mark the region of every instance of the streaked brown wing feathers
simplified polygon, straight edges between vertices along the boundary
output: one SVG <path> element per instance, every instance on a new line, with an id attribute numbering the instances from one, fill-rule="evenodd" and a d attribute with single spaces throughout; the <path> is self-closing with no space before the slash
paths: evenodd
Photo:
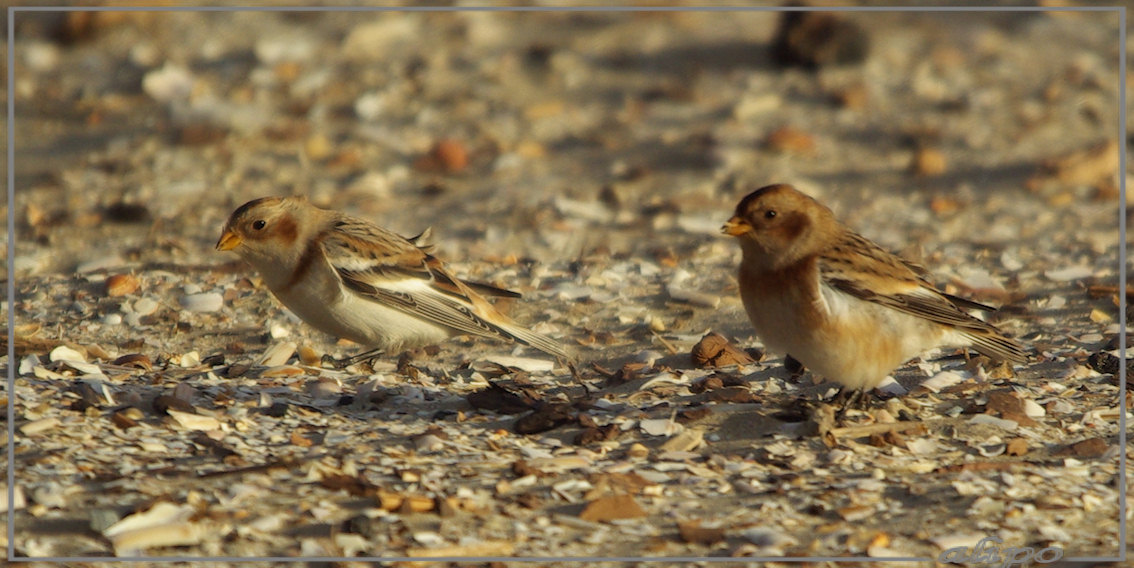
<path id="1" fill-rule="evenodd" d="M 854 233 L 848 232 L 847 236 L 820 257 L 820 273 L 822 278 L 834 287 L 855 297 L 883 305 L 938 323 L 965 329 L 986 331 L 993 329 L 985 322 L 966 313 L 946 295 L 939 291 L 921 275 L 925 271 L 921 266 L 906 261 L 882 249 L 870 241 Z"/>

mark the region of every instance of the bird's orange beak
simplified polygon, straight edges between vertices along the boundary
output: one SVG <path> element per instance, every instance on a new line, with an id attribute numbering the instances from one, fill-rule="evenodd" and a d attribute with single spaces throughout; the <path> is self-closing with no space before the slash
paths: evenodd
<path id="1" fill-rule="evenodd" d="M 219 251 L 228 251 L 238 246 L 242 243 L 242 238 L 230 230 L 226 230 L 220 238 L 215 248 Z"/>
<path id="2" fill-rule="evenodd" d="M 752 232 L 752 227 L 744 220 L 737 216 L 731 218 L 722 226 L 721 231 L 724 234 L 736 237 Z"/>

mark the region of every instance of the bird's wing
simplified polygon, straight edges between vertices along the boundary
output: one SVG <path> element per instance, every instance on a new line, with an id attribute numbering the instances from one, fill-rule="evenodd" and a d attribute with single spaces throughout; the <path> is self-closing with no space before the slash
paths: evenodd
<path id="1" fill-rule="evenodd" d="M 442 262 L 416 244 L 421 235 L 410 240 L 366 221 L 344 217 L 335 221 L 320 237 L 325 256 L 346 287 L 364 297 L 414 316 L 472 335 L 519 341 L 561 357 L 563 350 L 552 341 L 521 327 L 499 312 L 477 292 L 482 291 L 494 296 L 515 297 L 519 294 L 484 284 L 463 282 L 448 271 Z"/>
<path id="2" fill-rule="evenodd" d="M 493 326 L 477 313 L 478 304 L 485 302 L 461 282 L 446 271 L 440 262 L 410 240 L 365 221 L 343 218 L 335 221 L 330 229 L 321 234 L 320 240 L 326 258 L 347 287 L 360 295 L 418 317 L 438 323 L 466 333 L 478 335 L 496 336 Z"/>
<path id="3" fill-rule="evenodd" d="M 1000 358 L 1018 361 L 1023 359 L 1022 348 L 1015 342 L 1002 336 L 995 327 L 967 313 L 964 309 L 993 309 L 985 305 L 948 295 L 938 290 L 913 267 L 919 268 L 884 250 L 864 237 L 849 231 L 844 237 L 819 257 L 820 278 L 834 288 L 863 300 L 873 302 L 936 323 L 954 328 L 970 337 L 978 350 Z"/>
<path id="4" fill-rule="evenodd" d="M 984 322 L 966 313 L 912 269 L 906 262 L 859 235 L 849 232 L 846 236 L 822 254 L 819 259 L 820 277 L 830 285 L 839 290 L 861 299 L 873 302 L 944 325 L 960 327 L 987 327 Z"/>

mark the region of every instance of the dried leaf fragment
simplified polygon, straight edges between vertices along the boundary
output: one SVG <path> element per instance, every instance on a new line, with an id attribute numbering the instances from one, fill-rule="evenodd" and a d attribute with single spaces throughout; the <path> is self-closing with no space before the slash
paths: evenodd
<path id="1" fill-rule="evenodd" d="M 1027 416 L 1026 408 L 1023 400 L 1014 392 L 1008 389 L 1002 389 L 988 393 L 988 402 L 986 406 L 986 413 L 1013 421 L 1022 426 L 1036 426 L 1036 422 Z"/>
<path id="2" fill-rule="evenodd" d="M 713 332 L 704 336 L 691 350 L 691 356 L 694 364 L 699 367 L 722 367 L 732 365 L 747 365 L 756 361 L 746 352 L 730 343 L 725 337 L 717 333 Z"/>
<path id="3" fill-rule="evenodd" d="M 354 496 L 362 496 L 373 495 L 377 492 L 381 498 L 381 492 L 379 492 L 377 487 L 363 477 L 343 474 L 329 473 L 325 473 L 320 480 L 320 484 L 327 489 L 338 490 L 343 490 Z M 396 505 L 393 509 L 397 509 Z"/>
<path id="4" fill-rule="evenodd" d="M 574 420 L 567 405 L 550 405 L 534 411 L 516 420 L 514 428 L 517 433 L 524 434 L 532 434 L 546 431 L 571 422 Z"/>
<path id="5" fill-rule="evenodd" d="M 777 152 L 797 154 L 810 154 L 815 151 L 816 145 L 814 137 L 803 131 L 789 126 L 785 126 L 778 129 L 769 134 L 765 141 L 766 147 Z"/>
<path id="6" fill-rule="evenodd" d="M 127 367 L 132 367 L 146 371 L 152 370 L 152 360 L 147 355 L 137 353 L 122 355 L 111 362 L 112 365 Z"/>
<path id="7" fill-rule="evenodd" d="M 1028 453 L 1028 444 L 1026 439 L 1022 438 L 1014 438 L 1007 443 L 1006 454 L 1010 456 L 1022 456 Z"/>
<path id="8" fill-rule="evenodd" d="M 583 520 L 594 522 L 598 522 L 621 519 L 644 517 L 646 513 L 630 495 L 623 494 L 603 497 L 594 500 L 588 503 L 579 516 Z"/>
<path id="9" fill-rule="evenodd" d="M 492 383 L 486 388 L 469 394 L 466 398 L 470 405 L 477 409 L 488 410 L 504 414 L 518 414 L 532 409 L 535 405 L 535 401 L 529 397 L 509 390 L 496 383 Z"/>
<path id="10" fill-rule="evenodd" d="M 1109 445 L 1104 439 L 1096 437 L 1084 440 L 1070 444 L 1057 451 L 1054 455 L 1062 457 L 1089 458 L 1095 458 L 1102 457 L 1109 450 Z"/>
<path id="11" fill-rule="evenodd" d="M 215 430 L 220 429 L 221 425 L 220 421 L 213 417 L 183 412 L 171 409 L 167 409 L 166 413 L 180 426 L 188 430 Z"/>
<path id="12" fill-rule="evenodd" d="M 411 557 L 496 557 L 511 556 L 514 552 L 514 544 L 508 541 L 494 540 L 461 545 L 425 548 L 411 548 L 407 550 L 407 555 Z"/>
<path id="13" fill-rule="evenodd" d="M 684 542 L 694 544 L 713 544 L 725 540 L 725 531 L 720 528 L 710 528 L 702 527 L 700 520 L 692 520 L 690 521 L 680 521 L 677 523 L 679 535 Z"/>
<path id="14" fill-rule="evenodd" d="M 1108 139 L 1085 149 L 1072 152 L 1063 156 L 1048 159 L 1043 162 L 1041 177 L 1052 178 L 1065 185 L 1087 185 L 1096 184 L 1108 179 L 1117 174 L 1120 161 L 1118 142 L 1112 139 Z"/>

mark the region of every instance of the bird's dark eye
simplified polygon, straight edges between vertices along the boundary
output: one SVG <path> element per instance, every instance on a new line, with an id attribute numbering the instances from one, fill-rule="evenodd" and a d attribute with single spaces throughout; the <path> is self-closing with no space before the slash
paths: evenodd
<path id="1" fill-rule="evenodd" d="M 266 221 L 262 220 L 256 220 L 251 225 L 254 230 L 262 230 L 266 225 Z"/>
<path id="2" fill-rule="evenodd" d="M 777 213 L 775 210 L 769 210 L 765 212 L 764 216 L 765 218 L 770 219 L 776 217 Z"/>

